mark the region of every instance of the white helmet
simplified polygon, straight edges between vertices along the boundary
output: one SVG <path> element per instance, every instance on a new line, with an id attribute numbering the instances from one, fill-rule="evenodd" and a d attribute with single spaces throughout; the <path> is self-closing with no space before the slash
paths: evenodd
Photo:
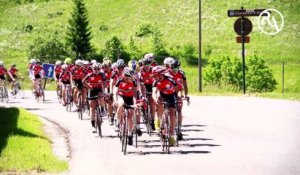
<path id="1" fill-rule="evenodd" d="M 97 69 L 101 69 L 102 65 L 99 63 L 95 63 L 92 65 L 92 69 L 99 68 Z"/>
<path id="2" fill-rule="evenodd" d="M 95 60 L 91 60 L 91 64 L 94 64 L 98 62 L 94 59 Z"/>
<path id="3" fill-rule="evenodd" d="M 59 61 L 56 61 L 55 65 L 62 65 L 62 61 L 58 60 Z"/>
<path id="4" fill-rule="evenodd" d="M 153 63 L 155 56 L 153 53 L 148 53 L 144 55 L 144 59 L 148 59 L 152 61 Z"/>
<path id="5" fill-rule="evenodd" d="M 0 61 L 0 66 L 3 66 L 4 64 L 4 62 L 2 61 Z"/>
<path id="6" fill-rule="evenodd" d="M 36 60 L 34 59 L 30 59 L 30 64 L 36 64 Z"/>
<path id="7" fill-rule="evenodd" d="M 166 57 L 168 58 L 165 58 L 163 62 L 164 62 L 164 65 L 170 65 L 175 61 L 174 58 L 170 57 Z"/>
<path id="8" fill-rule="evenodd" d="M 84 60 L 83 63 L 85 65 L 89 65 L 91 63 L 87 60 Z"/>
<path id="9" fill-rule="evenodd" d="M 82 66 L 83 64 L 82 60 L 78 59 L 75 61 L 75 65 Z"/>
<path id="10" fill-rule="evenodd" d="M 67 64 L 63 64 L 62 67 L 63 70 L 65 70 L 69 67 L 68 66 Z"/>

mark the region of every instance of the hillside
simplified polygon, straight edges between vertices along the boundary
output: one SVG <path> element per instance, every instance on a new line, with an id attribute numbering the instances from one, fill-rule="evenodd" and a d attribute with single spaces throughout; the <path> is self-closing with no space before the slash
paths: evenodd
<path id="1" fill-rule="evenodd" d="M 90 20 L 90 24 L 93 36 L 92 43 L 98 52 L 104 47 L 104 43 L 114 36 L 118 36 L 126 46 L 131 36 L 133 36 L 140 50 L 144 52 L 149 52 L 151 47 L 151 39 L 135 37 L 135 34 L 139 29 L 141 25 L 150 24 L 157 27 L 163 34 L 162 38 L 167 49 L 180 46 L 191 43 L 197 48 L 198 46 L 198 0 L 185 0 L 183 1 L 165 0 L 85 0 Z M 233 25 L 236 18 L 227 18 L 227 9 L 239 9 L 243 5 L 245 9 L 264 8 L 271 8 L 279 10 L 283 15 L 285 19 L 285 25 L 283 31 L 274 36 L 266 35 L 259 31 L 256 21 L 258 17 L 250 17 L 253 24 L 253 30 L 251 34 L 251 43 L 246 44 L 247 56 L 256 55 L 264 58 L 268 63 L 277 64 L 284 61 L 290 64 L 296 64 L 299 68 L 300 58 L 300 45 L 298 44 L 300 33 L 300 0 L 246 0 L 242 2 L 241 0 L 230 0 L 226 1 L 216 0 L 202 0 L 203 46 L 203 56 L 208 57 L 207 53 L 211 52 L 210 56 L 227 55 L 238 57 L 241 49 L 241 45 L 236 43 L 235 39 L 236 35 L 233 29 Z M 25 70 L 27 59 L 26 50 L 35 38 L 40 37 L 45 38 L 54 35 L 63 41 L 67 30 L 67 22 L 70 17 L 70 13 L 73 8 L 72 0 L 12 0 L 10 1 L 0 1 L 0 58 L 8 64 L 16 62 Z M 108 29 L 103 31 L 98 29 L 103 28 Z M 300 79 L 296 81 L 300 83 Z"/>

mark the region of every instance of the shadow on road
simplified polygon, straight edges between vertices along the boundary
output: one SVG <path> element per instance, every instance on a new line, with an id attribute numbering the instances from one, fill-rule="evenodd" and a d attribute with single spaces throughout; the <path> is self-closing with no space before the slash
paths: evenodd
<path id="1" fill-rule="evenodd" d="M 23 108 L 30 111 L 31 110 L 40 110 L 40 108 Z"/>
<path id="2" fill-rule="evenodd" d="M 167 152 L 159 151 L 142 151 L 138 152 L 127 152 L 127 154 L 138 155 L 161 155 L 165 154 L 168 155 L 168 153 Z M 171 150 L 169 154 L 207 154 L 212 152 L 209 151 L 183 151 L 181 150 L 177 151 L 173 151 Z"/>

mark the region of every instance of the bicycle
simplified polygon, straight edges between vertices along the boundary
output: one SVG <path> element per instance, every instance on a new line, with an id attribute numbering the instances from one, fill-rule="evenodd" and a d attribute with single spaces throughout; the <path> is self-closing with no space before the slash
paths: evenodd
<path id="1" fill-rule="evenodd" d="M 71 92 L 71 85 L 69 84 L 64 84 L 66 85 L 62 85 L 64 86 L 64 90 L 66 91 L 65 96 L 66 99 L 63 100 L 67 103 L 65 104 L 66 106 L 66 110 L 70 112 L 73 105 L 72 100 L 72 96 L 70 90 Z"/>
<path id="2" fill-rule="evenodd" d="M 97 131 L 100 138 L 102 138 L 102 131 L 101 127 L 103 122 L 102 116 L 103 117 L 101 114 L 101 110 L 98 100 L 98 98 L 102 98 L 107 96 L 105 95 L 103 95 L 99 96 L 99 94 L 96 100 L 96 106 L 95 113 L 96 123 L 95 121 L 96 126 L 95 126 Z"/>
<path id="3" fill-rule="evenodd" d="M 1 102 L 5 102 L 4 101 L 8 102 L 9 100 L 8 92 L 6 86 L 5 81 L 1 79 L 0 80 L 0 94 Z"/>
<path id="4" fill-rule="evenodd" d="M 13 82 L 12 87 L 12 94 L 14 97 L 15 99 L 18 95 L 19 98 L 23 99 L 25 95 L 25 92 L 21 85 L 21 84 L 18 80 L 15 82 Z"/>
<path id="5" fill-rule="evenodd" d="M 56 90 L 58 100 L 60 103 L 62 96 L 62 85 L 58 84 L 60 85 L 57 85 Z"/>
<path id="6" fill-rule="evenodd" d="M 42 101 L 44 102 L 45 100 L 44 90 L 41 83 L 41 79 L 35 79 L 34 82 L 34 90 L 35 88 L 34 96 L 35 94 L 35 99 L 37 102 Z"/>
<path id="7" fill-rule="evenodd" d="M 180 132 L 181 134 L 181 130 L 182 120 L 180 123 L 178 114 L 180 110 L 179 108 L 180 107 L 178 106 L 183 104 L 183 101 L 180 101 L 176 106 L 175 116 L 176 122 L 176 126 L 175 130 L 176 136 L 176 145 L 178 148 L 179 144 L 179 139 L 180 141 L 179 136 Z M 187 101 L 187 105 L 191 104 L 190 103 L 189 98 L 182 98 L 182 100 L 186 100 Z"/>
<path id="8" fill-rule="evenodd" d="M 157 102 L 164 105 L 164 109 L 162 117 L 162 123 L 160 133 L 160 137 L 162 149 L 162 151 L 166 151 L 169 155 L 170 151 L 170 120 L 169 103 L 167 102 Z"/>
<path id="9" fill-rule="evenodd" d="M 123 152 L 125 156 L 126 154 L 127 149 L 128 133 L 128 114 L 130 109 L 134 109 L 135 107 L 136 106 L 132 105 L 123 104 L 124 112 L 124 114 L 122 118 L 121 117 L 120 126 L 119 132 L 122 145 L 122 152 Z M 136 146 L 137 144 L 137 132 L 136 134 Z"/>
<path id="10" fill-rule="evenodd" d="M 153 120 L 151 112 L 151 102 L 152 92 L 146 92 L 146 104 L 147 104 L 145 109 L 144 110 L 144 120 L 146 125 L 147 131 L 147 132 L 149 135 L 150 137 L 152 133 L 152 121 L 153 123 L 152 119 Z"/>

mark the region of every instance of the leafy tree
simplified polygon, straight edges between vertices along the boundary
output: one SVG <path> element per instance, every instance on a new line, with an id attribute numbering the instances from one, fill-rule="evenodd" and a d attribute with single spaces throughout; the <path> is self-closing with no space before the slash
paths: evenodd
<path id="1" fill-rule="evenodd" d="M 110 39 L 111 40 L 106 41 L 105 45 L 105 49 L 102 51 L 104 55 L 112 59 L 112 61 L 115 61 L 120 58 L 123 59 L 124 59 L 125 62 L 128 62 L 130 60 L 130 56 L 128 52 L 125 49 L 121 41 L 118 37 L 114 36 Z"/>
<path id="2" fill-rule="evenodd" d="M 31 45 L 29 46 L 28 53 L 29 59 L 34 58 L 39 59 L 43 62 L 50 62 L 54 63 L 56 60 L 61 59 L 62 59 L 68 56 L 68 54 L 67 50 L 65 46 L 57 37 L 53 37 L 48 39 L 43 39 L 39 37 L 40 38 L 35 39 Z"/>
<path id="3" fill-rule="evenodd" d="M 70 19 L 69 20 L 69 25 L 67 35 L 67 43 L 75 54 L 76 59 L 79 58 L 87 58 L 88 54 L 94 51 L 93 50 L 90 41 L 92 37 L 91 34 L 91 28 L 89 27 L 89 23 L 87 15 L 87 11 L 84 4 L 83 0 L 73 0 L 75 5 Z"/>

